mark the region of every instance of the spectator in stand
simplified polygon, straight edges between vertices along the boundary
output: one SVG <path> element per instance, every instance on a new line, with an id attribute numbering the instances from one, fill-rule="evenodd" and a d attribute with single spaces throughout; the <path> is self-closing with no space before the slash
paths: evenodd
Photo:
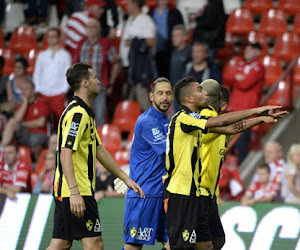
<path id="1" fill-rule="evenodd" d="M 59 29 L 55 28 L 50 28 L 48 33 L 47 40 L 49 45 L 48 49 L 39 53 L 36 60 L 34 72 L 33 76 L 33 80 L 35 85 L 35 90 L 43 100 L 48 107 L 49 111 L 53 113 L 53 130 L 56 131 L 57 129 L 59 119 L 65 107 L 65 103 L 66 95 L 69 89 L 69 86 L 66 80 L 65 74 L 67 70 L 71 65 L 71 56 L 65 49 L 61 48 L 59 43 L 60 37 L 60 33 Z"/>
<path id="2" fill-rule="evenodd" d="M 48 150 L 45 156 L 45 164 L 43 169 L 39 175 L 38 174 L 38 178 L 34 188 L 32 192 L 33 194 L 46 193 L 51 193 L 52 191 L 53 180 L 55 167 L 55 163 L 56 155 L 55 151 L 52 151 Z"/>
<path id="3" fill-rule="evenodd" d="M 277 189 L 273 182 L 271 181 L 270 180 L 270 168 L 268 164 L 263 164 L 256 169 L 256 173 L 258 177 L 258 181 L 251 183 L 249 187 L 241 201 L 242 206 L 250 206 L 258 202 L 273 202 L 277 194 Z"/>
<path id="4" fill-rule="evenodd" d="M 115 0 L 102 0 L 107 3 L 106 4 L 104 8 L 104 11 L 100 18 L 101 28 L 101 34 L 102 36 L 107 37 L 107 36 L 111 39 L 115 38 L 116 36 L 117 27 L 119 23 L 119 14 Z M 114 26 L 110 27 L 107 22 L 108 16 L 108 11 L 111 11 L 112 21 L 113 21 L 113 25 Z"/>
<path id="5" fill-rule="evenodd" d="M 96 184 L 95 195 L 95 199 L 97 202 L 101 199 L 105 197 L 123 197 L 124 195 L 117 193 L 114 189 L 114 181 L 116 177 L 110 173 L 97 161 L 96 166 Z"/>
<path id="6" fill-rule="evenodd" d="M 66 0 L 66 13 L 69 18 L 74 12 L 79 12 L 83 10 L 84 0 Z"/>
<path id="7" fill-rule="evenodd" d="M 44 169 L 45 164 L 45 160 L 46 154 L 50 151 L 54 151 L 55 153 L 57 146 L 57 134 L 53 134 L 49 137 L 48 144 L 48 148 L 43 150 L 40 155 L 36 166 L 35 173 L 38 176 Z"/>
<path id="8" fill-rule="evenodd" d="M 151 105 L 148 95 L 148 86 L 151 80 L 153 80 L 156 76 L 156 68 L 154 64 L 154 60 L 151 49 L 155 45 L 156 31 L 155 23 L 153 21 L 147 14 L 143 14 L 142 9 L 145 3 L 145 0 L 128 0 L 127 11 L 129 15 L 130 15 L 126 23 L 120 45 L 120 55 L 122 60 L 123 66 L 128 68 L 129 82 L 128 94 L 125 94 L 127 98 L 131 100 L 136 98 L 140 104 L 142 111 L 147 110 Z"/>
<path id="9" fill-rule="evenodd" d="M 80 41 L 86 38 L 87 34 L 86 25 L 88 22 L 90 17 L 94 18 L 99 19 L 102 14 L 104 10 L 105 9 L 103 9 L 106 4 L 106 3 L 100 0 L 86 0 L 85 2 L 86 10 L 84 11 L 79 12 L 75 12 L 69 19 L 64 30 L 65 43 L 65 47 L 70 53 L 73 56 L 78 48 L 78 45 Z M 73 61 L 74 62 L 75 62 L 75 58 L 72 57 Z"/>
<path id="10" fill-rule="evenodd" d="M 157 45 L 155 58 L 156 60 L 156 65 L 158 72 L 159 77 L 164 77 L 169 78 L 170 57 L 172 50 L 172 31 L 175 25 L 184 24 L 180 11 L 170 4 L 170 0 L 157 0 L 156 3 L 157 3 L 156 7 L 151 14 L 154 21 L 157 27 L 159 27 L 157 30 Z"/>
<path id="11" fill-rule="evenodd" d="M 281 191 L 281 195 L 285 203 L 287 203 L 300 204 L 300 144 L 293 144 L 290 148 L 288 154 L 288 162 L 283 174 Z"/>
<path id="12" fill-rule="evenodd" d="M 27 75 L 27 69 L 29 65 L 27 61 L 24 57 L 20 57 L 15 60 L 14 67 L 14 73 L 12 77 L 10 77 L 10 78 L 6 85 L 7 97 L 10 107 L 10 112 L 14 112 L 19 104 L 21 103 L 21 89 L 23 84 L 27 81 L 32 81 L 31 76 Z"/>
<path id="13" fill-rule="evenodd" d="M 23 192 L 30 192 L 30 166 L 26 165 L 26 163 L 19 160 L 19 154 L 18 156 L 19 150 L 17 144 L 7 144 L 4 148 L 3 156 L 4 160 L 0 162 L 0 193 L 6 194 L 9 199 L 16 200 L 16 193 Z"/>
<path id="14" fill-rule="evenodd" d="M 187 63 L 191 61 L 192 59 L 192 50 L 191 46 L 187 44 L 187 32 L 184 26 L 185 25 L 177 25 L 173 28 L 172 35 L 172 43 L 174 48 L 173 49 L 171 54 L 170 65 L 170 80 L 174 88 L 175 83 L 179 80 L 184 76 Z M 180 108 L 176 101 L 177 100 L 174 100 L 173 105 L 173 113 L 175 114 Z"/>
<path id="15" fill-rule="evenodd" d="M 50 0 L 40 0 L 42 1 L 33 0 L 29 0 L 27 1 L 28 7 L 28 14 L 27 23 L 30 25 L 38 24 L 38 23 L 44 26 L 46 26 L 47 19 L 48 15 L 48 9 L 50 2 Z"/>
<path id="16" fill-rule="evenodd" d="M 48 140 L 47 131 L 47 125 L 48 109 L 45 103 L 41 99 L 36 97 L 36 94 L 34 88 L 34 84 L 28 81 L 23 83 L 22 88 L 21 103 L 17 109 L 13 117 L 8 121 L 7 125 L 4 130 L 1 145 L 3 147 L 11 143 L 14 138 L 15 138 L 18 144 L 25 145 L 30 147 L 33 154 L 33 162 L 36 162 L 42 150 L 42 147 L 45 146 Z"/>
<path id="17" fill-rule="evenodd" d="M 86 63 L 92 66 L 98 78 L 101 79 L 100 94 L 94 99 L 93 103 L 93 107 L 95 114 L 96 125 L 99 126 L 103 125 L 105 123 L 106 109 L 106 95 L 110 95 L 112 92 L 112 88 L 114 84 L 118 74 L 120 70 L 119 58 L 117 54 L 116 50 L 110 43 L 108 39 L 100 36 L 101 30 L 99 22 L 95 19 L 91 18 L 87 25 L 87 39 L 79 43 L 78 49 L 76 53 L 76 61 L 79 62 Z"/>
<path id="18" fill-rule="evenodd" d="M 222 77 L 221 72 L 216 64 L 208 58 L 208 45 L 204 43 L 200 42 L 195 42 L 192 47 L 192 62 L 188 63 L 186 67 L 185 74 L 187 76 L 192 76 L 199 82 L 201 82 L 207 79 L 213 79 L 220 83 L 221 85 L 222 81 Z"/>
<path id="19" fill-rule="evenodd" d="M 261 52 L 261 44 L 257 42 L 253 42 L 248 44 L 245 49 L 244 54 L 244 59 L 238 63 L 231 73 L 223 76 L 224 84 L 231 88 L 231 99 L 229 103 L 229 111 L 238 111 L 258 107 L 263 93 L 263 89 L 265 74 L 265 69 L 262 63 L 259 59 Z M 244 132 L 237 142 L 235 147 L 238 149 L 238 153 L 239 163 L 241 164 L 246 157 L 248 153 L 249 143 L 251 134 L 251 130 L 249 130 Z"/>
<path id="20" fill-rule="evenodd" d="M 207 0 L 207 4 L 204 8 L 195 19 L 196 19 L 196 25 L 193 36 L 193 41 L 200 41 L 206 43 L 209 47 L 208 51 L 208 55 L 211 61 L 214 61 L 215 55 L 218 48 L 224 47 L 225 43 L 225 32 L 226 16 L 224 11 L 223 0 Z"/>

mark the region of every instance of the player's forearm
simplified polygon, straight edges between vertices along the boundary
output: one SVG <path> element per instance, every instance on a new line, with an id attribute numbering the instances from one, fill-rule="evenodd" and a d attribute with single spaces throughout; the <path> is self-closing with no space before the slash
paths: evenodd
<path id="1" fill-rule="evenodd" d="M 79 189 L 77 184 L 74 172 L 74 167 L 72 157 L 73 150 L 67 148 L 63 148 L 60 156 L 62 165 L 63 172 L 67 182 L 68 186 L 70 189 L 70 193 L 72 194 L 70 195 L 79 193 Z"/>
<path id="2" fill-rule="evenodd" d="M 257 115 L 258 113 L 256 108 L 252 108 L 254 109 L 250 109 L 241 111 L 230 112 L 225 114 L 223 114 L 218 117 L 222 118 L 223 126 L 232 124 L 236 122 L 240 121 L 244 119 L 246 119 L 254 115 Z"/>

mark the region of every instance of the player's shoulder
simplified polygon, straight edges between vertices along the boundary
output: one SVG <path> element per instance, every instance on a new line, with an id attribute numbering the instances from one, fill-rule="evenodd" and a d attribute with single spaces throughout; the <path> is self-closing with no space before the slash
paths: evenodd
<path id="1" fill-rule="evenodd" d="M 216 109 L 214 109 L 210 106 L 207 107 L 201 110 L 200 115 L 203 116 L 210 116 L 208 117 L 213 116 L 218 116 L 218 113 L 214 110 Z"/>

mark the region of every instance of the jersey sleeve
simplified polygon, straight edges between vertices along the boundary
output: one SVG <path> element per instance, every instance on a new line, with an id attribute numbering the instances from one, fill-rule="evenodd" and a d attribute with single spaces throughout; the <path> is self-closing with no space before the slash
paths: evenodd
<path id="1" fill-rule="evenodd" d="M 207 132 L 205 126 L 206 128 L 207 119 L 208 121 L 209 117 L 203 116 L 197 113 L 183 114 L 185 113 L 182 113 L 180 119 L 180 125 L 183 132 L 188 133 L 189 133 L 196 130 L 201 130 L 205 132 Z"/>
<path id="2" fill-rule="evenodd" d="M 84 115 L 83 113 L 75 113 L 70 116 L 66 116 L 64 120 L 61 122 L 65 123 L 65 126 L 63 130 L 62 139 L 62 147 L 68 148 L 74 150 L 72 151 L 76 151 L 84 133 L 88 125 L 89 119 L 88 115 Z"/>
<path id="3" fill-rule="evenodd" d="M 102 145 L 102 142 L 98 133 L 97 131 L 96 133 L 96 146 Z"/>
<path id="4" fill-rule="evenodd" d="M 146 123 L 146 122 L 142 125 L 141 136 L 145 141 L 147 143 L 151 146 L 151 147 L 156 153 L 158 155 L 164 154 L 166 151 L 166 144 L 167 136 L 164 132 L 159 124 L 151 123 Z"/>

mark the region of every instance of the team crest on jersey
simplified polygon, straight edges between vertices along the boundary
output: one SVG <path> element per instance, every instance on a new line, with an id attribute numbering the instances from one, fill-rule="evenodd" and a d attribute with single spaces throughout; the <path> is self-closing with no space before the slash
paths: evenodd
<path id="1" fill-rule="evenodd" d="M 155 136 L 159 134 L 160 132 L 161 131 L 157 128 L 152 128 L 152 132 L 153 136 Z"/>
<path id="2" fill-rule="evenodd" d="M 132 227 L 130 231 L 130 234 L 132 238 L 134 238 L 137 232 L 136 228 L 134 227 Z"/>
<path id="3" fill-rule="evenodd" d="M 226 152 L 225 153 L 225 149 L 220 149 L 219 154 L 222 156 L 224 156 Z"/>
<path id="4" fill-rule="evenodd" d="M 187 229 L 183 231 L 182 236 L 184 241 L 187 241 L 189 238 L 189 233 Z"/>
<path id="5" fill-rule="evenodd" d="M 93 227 L 93 223 L 90 219 L 86 222 L 86 226 L 89 231 L 91 231 Z"/>

